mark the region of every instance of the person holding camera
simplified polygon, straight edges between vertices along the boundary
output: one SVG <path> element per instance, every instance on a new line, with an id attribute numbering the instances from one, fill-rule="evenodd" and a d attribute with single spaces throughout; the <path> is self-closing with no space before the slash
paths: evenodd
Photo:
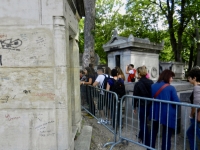
<path id="1" fill-rule="evenodd" d="M 130 64 L 126 66 L 126 74 L 129 74 L 128 78 L 128 82 L 135 82 L 136 69 L 135 71 L 134 66 L 133 64 Z"/>

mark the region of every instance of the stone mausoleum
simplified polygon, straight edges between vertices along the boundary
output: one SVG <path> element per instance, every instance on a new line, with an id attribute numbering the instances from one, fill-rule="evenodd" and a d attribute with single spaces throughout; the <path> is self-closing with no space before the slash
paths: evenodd
<path id="1" fill-rule="evenodd" d="M 107 43 L 103 45 L 104 51 L 107 52 L 108 56 L 108 66 L 111 68 L 115 68 L 113 67 L 117 66 L 121 68 L 124 73 L 125 71 L 126 65 L 130 64 L 134 64 L 135 68 L 145 65 L 147 68 L 152 79 L 154 80 L 158 78 L 159 74 L 159 52 L 163 49 L 164 43 L 156 44 L 158 43 L 151 43 L 149 39 L 145 39 L 137 38 L 132 35 L 131 34 L 128 38 L 126 37 L 122 37 L 118 35 L 117 30 L 114 30 L 110 41 Z"/>
<path id="2" fill-rule="evenodd" d="M 79 29 L 78 22 L 84 14 L 84 9 L 83 0 L 2 0 L 0 6 L 0 95 L 0 149 L 5 150 L 74 150 L 74 137 L 77 130 L 80 130 L 81 123 L 80 102 L 79 71 L 79 49 L 77 45 Z"/>

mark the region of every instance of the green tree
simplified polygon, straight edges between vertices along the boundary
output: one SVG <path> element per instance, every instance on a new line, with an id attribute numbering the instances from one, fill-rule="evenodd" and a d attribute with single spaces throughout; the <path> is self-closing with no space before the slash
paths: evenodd
<path id="1" fill-rule="evenodd" d="M 121 0 L 97 0 L 96 5 L 96 15 L 95 34 L 95 51 L 99 56 L 101 58 L 100 61 L 101 64 L 106 64 L 107 60 L 107 56 L 106 52 L 104 52 L 103 48 L 103 44 L 107 43 L 110 39 L 112 34 L 112 31 L 116 28 L 118 28 L 120 18 L 123 16 L 118 12 L 120 8 L 123 4 L 122 5 Z"/>

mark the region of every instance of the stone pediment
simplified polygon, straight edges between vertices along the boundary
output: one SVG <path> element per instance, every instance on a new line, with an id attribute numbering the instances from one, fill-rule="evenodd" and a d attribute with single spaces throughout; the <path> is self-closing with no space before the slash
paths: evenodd
<path id="1" fill-rule="evenodd" d="M 118 36 L 116 37 L 111 38 L 111 40 L 107 43 L 104 45 L 114 45 L 124 43 L 128 41 L 128 38 Z"/>
<path id="2" fill-rule="evenodd" d="M 154 50 L 162 50 L 164 45 L 164 43 L 163 42 L 158 44 L 159 43 L 153 43 L 147 38 L 144 39 L 135 37 L 131 34 L 128 38 L 126 37 L 119 36 L 116 29 L 115 29 L 112 34 L 111 40 L 107 42 L 107 43 L 103 45 L 104 51 L 108 51 L 124 49 L 129 48 L 145 49 Z"/>

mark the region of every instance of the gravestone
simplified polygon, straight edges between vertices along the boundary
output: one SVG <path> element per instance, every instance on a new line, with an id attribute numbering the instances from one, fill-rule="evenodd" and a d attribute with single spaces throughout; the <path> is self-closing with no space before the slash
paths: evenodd
<path id="1" fill-rule="evenodd" d="M 166 69 L 168 69 L 174 72 L 175 73 L 175 77 L 173 78 L 178 79 L 183 79 L 184 77 L 184 64 L 180 62 L 160 62 L 159 65 L 159 73 L 160 73 Z"/>
<path id="2" fill-rule="evenodd" d="M 159 74 L 163 73 L 161 72 L 164 71 L 166 69 L 172 70 L 173 63 L 171 62 L 160 62 L 159 65 Z"/>

